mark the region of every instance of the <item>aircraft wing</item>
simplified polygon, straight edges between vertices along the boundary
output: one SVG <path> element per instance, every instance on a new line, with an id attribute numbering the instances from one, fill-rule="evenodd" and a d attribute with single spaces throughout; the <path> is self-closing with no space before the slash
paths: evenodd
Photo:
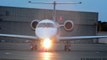
<path id="1" fill-rule="evenodd" d="M 107 36 L 73 36 L 71 37 L 59 37 L 60 40 L 72 40 L 85 39 L 94 39 L 103 38 L 107 38 Z"/>
<path id="2" fill-rule="evenodd" d="M 33 36 L 21 35 L 9 34 L 0 34 L 1 37 L 10 37 L 17 38 L 30 39 L 37 39 L 37 37 L 35 36 Z"/>
<path id="3" fill-rule="evenodd" d="M 72 40 L 85 39 L 92 39 L 103 38 L 107 38 L 107 36 L 71 36 L 67 37 L 60 37 L 57 39 L 62 40 Z M 37 37 L 36 36 L 32 36 L 22 35 L 8 34 L 0 34 L 1 37 L 10 37 L 17 38 L 30 39 L 37 39 Z"/>

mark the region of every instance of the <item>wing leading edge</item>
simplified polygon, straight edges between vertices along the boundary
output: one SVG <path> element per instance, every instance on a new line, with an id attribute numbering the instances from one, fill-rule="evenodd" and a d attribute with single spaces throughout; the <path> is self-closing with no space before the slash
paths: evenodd
<path id="1" fill-rule="evenodd" d="M 107 36 L 73 36 L 71 37 L 60 37 L 57 39 L 62 40 L 66 40 L 64 39 L 68 40 L 72 40 L 85 39 L 92 39 L 103 38 L 107 38 Z M 0 34 L 1 37 L 10 37 L 17 38 L 30 39 L 37 39 L 37 37 L 36 36 L 32 36 L 22 35 L 8 34 Z"/>
<path id="2" fill-rule="evenodd" d="M 35 36 L 33 36 L 21 35 L 9 34 L 0 34 L 1 37 L 10 37 L 17 38 L 30 39 L 37 39 L 37 37 Z"/>
<path id="3" fill-rule="evenodd" d="M 107 36 L 73 36 L 71 37 L 59 37 L 60 40 L 67 39 L 65 40 L 70 40 L 75 39 L 73 40 L 82 39 L 94 39 L 103 38 L 107 38 Z"/>

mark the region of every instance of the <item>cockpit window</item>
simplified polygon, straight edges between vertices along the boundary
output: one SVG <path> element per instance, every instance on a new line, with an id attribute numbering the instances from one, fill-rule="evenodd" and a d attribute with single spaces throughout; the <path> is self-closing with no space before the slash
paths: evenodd
<path id="1" fill-rule="evenodd" d="M 41 23 L 37 26 L 40 27 L 53 27 L 55 26 L 51 23 Z"/>

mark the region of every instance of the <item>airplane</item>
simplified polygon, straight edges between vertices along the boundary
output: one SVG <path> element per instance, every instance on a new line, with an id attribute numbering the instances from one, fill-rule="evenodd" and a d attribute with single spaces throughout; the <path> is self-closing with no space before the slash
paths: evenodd
<path id="1" fill-rule="evenodd" d="M 38 20 L 34 20 L 31 22 L 31 26 L 33 30 L 34 29 L 36 36 L 30 36 L 22 35 L 8 34 L 0 34 L 1 37 L 9 37 L 20 38 L 29 39 L 33 39 L 34 41 L 31 42 L 33 43 L 31 47 L 32 50 L 37 50 L 37 47 L 41 46 L 45 51 L 48 51 L 51 47 L 52 49 L 52 44 L 54 47 L 54 43 L 60 41 L 65 40 L 63 41 L 68 41 L 64 43 L 64 49 L 65 51 L 69 51 L 70 50 L 69 47 L 69 43 L 67 43 L 67 42 L 80 39 L 92 39 L 103 38 L 107 38 L 107 36 L 72 36 L 68 37 L 64 36 L 66 37 L 61 37 L 59 31 L 61 30 L 59 28 L 62 26 L 64 26 L 65 30 L 72 30 L 74 26 L 74 23 L 70 20 L 66 20 L 64 23 L 64 25 L 60 25 L 56 22 L 52 20 L 47 19 L 43 19 L 45 20 L 42 20 L 38 22 Z M 36 40 L 38 40 L 39 45 L 38 45 L 34 42 Z"/>
<path id="2" fill-rule="evenodd" d="M 107 38 L 107 36 L 67 36 L 61 37 L 59 31 L 60 33 L 60 27 L 64 27 L 64 29 L 68 31 L 72 31 L 74 29 L 74 25 L 73 21 L 69 20 L 66 20 L 63 25 L 58 24 L 55 19 L 57 17 L 55 16 L 56 14 L 53 15 L 53 20 L 48 19 L 44 19 L 40 21 L 41 20 L 34 20 L 31 22 L 31 26 L 32 28 L 35 32 L 35 36 L 20 35 L 10 34 L 0 34 L 0 37 L 11 37 L 18 38 L 27 39 L 31 39 L 32 40 L 31 44 L 32 43 L 31 49 L 33 50 L 37 50 L 39 46 L 40 47 L 44 50 L 47 51 L 49 51 L 52 47 L 53 46 L 54 46 L 56 41 L 57 42 L 60 41 L 58 42 L 65 40 L 63 41 L 67 41 L 64 43 L 64 49 L 65 51 L 69 51 L 70 50 L 69 47 L 69 43 L 68 42 L 70 41 L 82 39 L 92 39 L 103 38 Z M 52 12 L 56 13 L 55 10 L 55 5 L 54 6 L 54 11 Z M 36 39 L 38 42 L 35 43 Z M 56 4 L 56 2 L 52 3 L 54 4 Z"/>

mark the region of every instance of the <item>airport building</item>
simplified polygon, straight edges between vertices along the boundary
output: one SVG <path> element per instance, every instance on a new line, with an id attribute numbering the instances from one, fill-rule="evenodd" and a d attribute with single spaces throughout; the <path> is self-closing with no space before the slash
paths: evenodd
<path id="1" fill-rule="evenodd" d="M 35 34 L 34 29 L 33 31 L 30 25 L 32 20 L 36 20 L 51 19 L 52 21 L 53 15 L 53 10 L 44 9 L 32 8 L 15 7 L 2 6 L 0 6 L 0 33 L 7 34 L 14 34 L 25 35 L 29 35 L 34 36 Z M 71 11 L 57 10 L 56 13 L 56 21 L 60 24 L 65 24 L 63 23 L 67 20 L 72 20 L 74 24 L 74 27 L 72 31 L 68 31 L 63 28 L 65 27 L 61 27 L 60 30 L 60 35 L 63 36 L 87 36 L 96 35 L 97 33 L 97 27 L 98 17 L 98 13 L 96 12 L 92 12 L 76 11 Z M 96 40 L 85 40 L 79 41 L 81 40 L 77 40 L 72 42 L 73 43 L 91 43 L 95 42 L 94 43 L 98 41 Z M 18 40 L 17 38 L 13 38 L 11 39 L 15 39 Z M 5 38 L 0 38 L 3 39 L 7 39 Z M 10 39 L 12 38 L 9 38 L 8 39 L 12 40 Z"/>

